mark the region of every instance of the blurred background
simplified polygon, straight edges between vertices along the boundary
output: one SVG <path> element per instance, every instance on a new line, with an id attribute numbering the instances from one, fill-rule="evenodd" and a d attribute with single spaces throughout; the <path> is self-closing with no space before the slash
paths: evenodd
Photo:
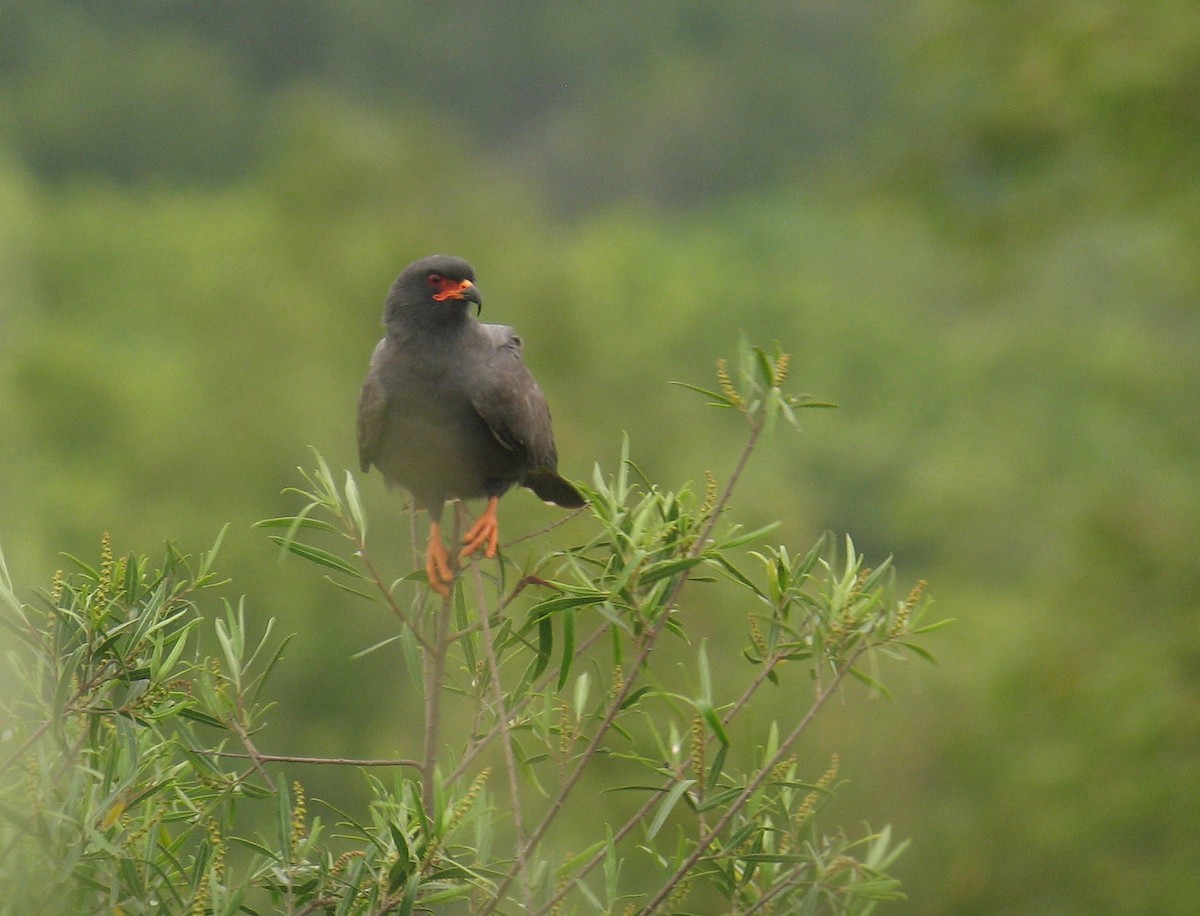
<path id="1" fill-rule="evenodd" d="M 393 655 L 350 656 L 388 636 L 393 621 L 289 562 L 250 524 L 299 508 L 286 494 L 316 447 L 335 468 L 355 467 L 354 408 L 390 281 L 410 259 L 439 250 L 474 262 L 490 320 L 515 324 L 554 411 L 563 471 L 588 480 L 595 462 L 612 471 L 624 431 L 644 472 L 669 487 L 729 472 L 743 429 L 668 380 L 710 384 L 716 358 L 733 354 L 738 334 L 791 351 L 793 384 L 840 409 L 803 415 L 803 434 L 780 431 L 763 446 L 733 508 L 748 525 L 785 517 L 777 538 L 803 550 L 825 529 L 849 534 L 874 563 L 892 553 L 906 582 L 928 579 L 938 615 L 958 620 L 927 643 L 942 662 L 886 671 L 896 701 L 854 696 L 823 721 L 811 748 L 815 778 L 835 750 L 848 780 L 827 821 L 887 823 L 914 843 L 895 868 L 910 897 L 892 913 L 1192 913 L 1200 847 L 1200 13 L 1193 2 L 888 0 L 441 3 L 0 1 L 0 545 L 26 598 L 74 554 L 94 561 L 105 529 L 119 552 L 157 552 L 167 538 L 197 553 L 229 522 L 221 567 L 258 619 L 298 634 L 275 678 L 277 709 L 259 747 L 277 753 L 401 756 L 414 720 L 410 685 Z M 404 500 L 372 475 L 363 482 L 377 555 L 409 568 Z M 505 499 L 508 536 L 558 517 L 526 494 Z M 345 773 L 304 775 L 324 798 L 354 796 Z"/>

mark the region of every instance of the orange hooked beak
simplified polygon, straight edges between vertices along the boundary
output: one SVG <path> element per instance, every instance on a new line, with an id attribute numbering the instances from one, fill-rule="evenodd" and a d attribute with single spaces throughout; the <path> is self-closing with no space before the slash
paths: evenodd
<path id="1" fill-rule="evenodd" d="M 448 299 L 469 299 L 478 303 L 480 297 L 471 280 L 464 279 L 455 283 L 451 282 L 440 291 L 434 294 L 432 298 L 437 301 L 444 301 Z"/>
<path id="2" fill-rule="evenodd" d="M 460 281 L 448 281 L 445 287 L 431 297 L 436 301 L 442 302 L 450 299 L 457 300 L 467 300 L 475 303 L 477 308 L 477 314 L 481 312 L 482 306 L 482 299 L 478 290 L 470 280 L 464 279 Z"/>

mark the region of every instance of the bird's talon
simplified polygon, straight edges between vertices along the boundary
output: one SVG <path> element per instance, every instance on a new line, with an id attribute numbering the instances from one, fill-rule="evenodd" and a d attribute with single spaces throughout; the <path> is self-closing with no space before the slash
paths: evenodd
<path id="1" fill-rule="evenodd" d="M 485 557 L 491 559 L 495 557 L 498 549 L 499 533 L 496 513 L 497 497 L 491 497 L 486 509 L 463 538 L 464 545 L 460 552 L 460 557 L 468 557 L 483 548 Z"/>
<path id="2" fill-rule="evenodd" d="M 430 587 L 436 592 L 444 597 L 448 597 L 450 593 L 450 587 L 455 575 L 452 563 L 452 557 L 442 541 L 439 530 L 432 530 L 426 553 L 426 572 Z"/>

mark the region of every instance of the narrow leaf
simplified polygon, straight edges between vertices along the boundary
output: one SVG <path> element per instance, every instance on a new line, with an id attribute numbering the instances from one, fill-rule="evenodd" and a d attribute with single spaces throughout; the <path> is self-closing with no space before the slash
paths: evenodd
<path id="1" fill-rule="evenodd" d="M 330 552 L 279 536 L 271 535 L 270 539 L 290 552 L 319 565 L 330 568 L 359 579 L 365 578 L 361 572 L 348 562 Z"/>
<path id="2" fill-rule="evenodd" d="M 660 804 L 657 812 L 647 831 L 646 839 L 652 839 L 656 835 L 679 800 L 687 789 L 694 784 L 695 780 L 689 779 L 676 782 L 668 792 Z"/>

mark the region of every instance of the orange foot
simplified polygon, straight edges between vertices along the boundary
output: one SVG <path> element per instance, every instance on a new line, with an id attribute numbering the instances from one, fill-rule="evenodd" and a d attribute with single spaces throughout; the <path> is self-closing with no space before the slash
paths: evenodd
<path id="1" fill-rule="evenodd" d="M 452 558 L 442 539 L 440 524 L 436 522 L 431 522 L 429 539 L 426 555 L 426 571 L 430 587 L 436 592 L 445 597 L 450 596 L 450 587 L 455 575 L 452 564 Z"/>
<path id="2" fill-rule="evenodd" d="M 496 513 L 498 501 L 498 496 L 493 496 L 488 499 L 487 507 L 472 527 L 463 538 L 464 547 L 460 550 L 460 556 L 467 557 L 484 547 L 484 556 L 490 559 L 496 556 L 498 548 L 499 533 L 498 528 L 498 521 Z"/>

